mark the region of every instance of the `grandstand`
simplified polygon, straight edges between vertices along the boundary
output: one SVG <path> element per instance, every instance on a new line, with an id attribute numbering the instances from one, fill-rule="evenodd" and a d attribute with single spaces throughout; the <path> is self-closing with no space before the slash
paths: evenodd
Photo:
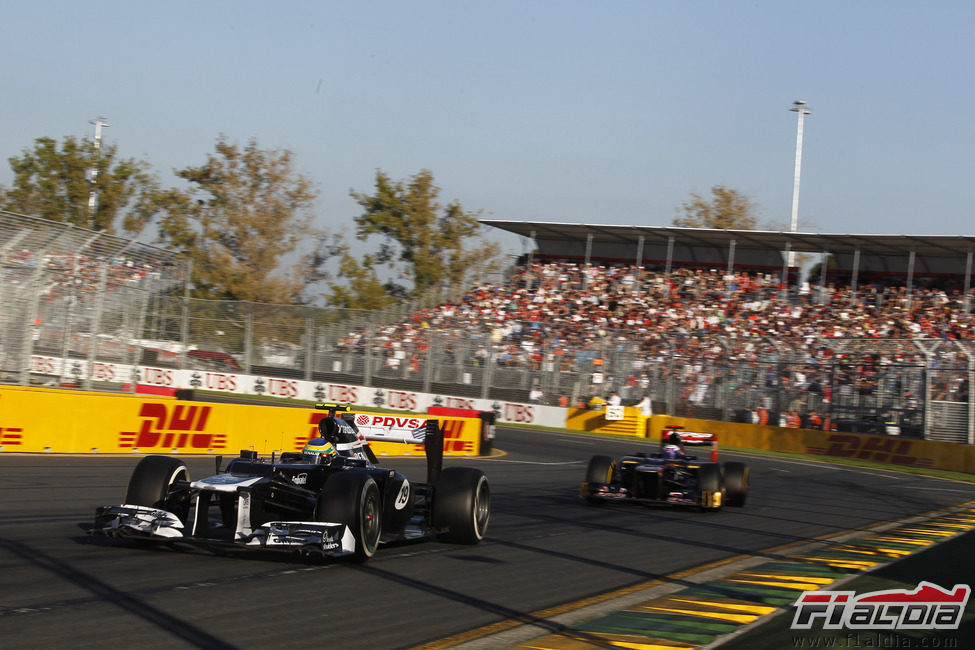
<path id="1" fill-rule="evenodd" d="M 711 268 L 771 273 L 783 278 L 784 283 L 794 287 L 798 279 L 797 269 L 785 267 L 788 252 L 804 252 L 831 258 L 830 264 L 822 264 L 820 278 L 812 278 L 821 288 L 831 283 L 847 286 L 855 293 L 862 284 L 901 284 L 910 293 L 917 286 L 956 290 L 967 296 L 971 287 L 975 236 L 963 236 L 830 234 L 774 231 L 720 230 L 674 227 L 634 226 L 481 220 L 480 223 L 530 239 L 537 249 L 536 259 L 572 261 L 585 264 L 634 265 L 638 267 L 667 272 L 672 268 Z"/>
<path id="2" fill-rule="evenodd" d="M 813 235 L 578 225 L 504 224 L 509 231 L 533 235 L 538 249 L 508 271 L 504 282 L 482 282 L 455 299 L 376 312 L 190 299 L 185 296 L 186 267 L 172 252 L 109 235 L 19 215 L 0 213 L 0 297 L 3 301 L 0 368 L 4 381 L 15 383 L 67 383 L 119 390 L 131 377 L 98 377 L 87 371 L 98 363 L 137 368 L 193 368 L 208 372 L 309 380 L 324 385 L 359 386 L 515 403 L 574 404 L 615 391 L 630 405 L 649 395 L 655 413 L 907 436 L 975 443 L 975 418 L 969 392 L 975 366 L 975 322 L 970 311 L 971 238 Z M 851 282 L 835 282 L 825 274 L 805 285 L 785 281 L 784 250 L 833 252 Z M 860 276 L 860 261 L 883 256 L 887 275 Z"/>

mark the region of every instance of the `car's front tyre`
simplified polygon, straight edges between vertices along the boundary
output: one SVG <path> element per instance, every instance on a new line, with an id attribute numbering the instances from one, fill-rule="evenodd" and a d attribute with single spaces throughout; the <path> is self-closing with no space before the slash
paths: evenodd
<path id="1" fill-rule="evenodd" d="M 721 468 L 717 463 L 704 463 L 700 465 L 698 472 L 698 486 L 700 493 L 700 507 L 705 510 L 710 511 L 719 511 L 724 504 L 725 492 L 725 488 Z"/>
<path id="2" fill-rule="evenodd" d="M 606 501 L 590 494 L 590 486 L 597 485 L 606 485 L 610 483 L 612 479 L 612 473 L 614 462 L 612 457 L 605 455 L 593 455 L 587 466 L 584 484 L 582 488 L 583 496 L 590 504 L 597 505 L 604 505 Z"/>
<path id="3" fill-rule="evenodd" d="M 183 460 L 161 455 L 150 455 L 143 458 L 134 469 L 127 488 L 125 499 L 125 504 L 157 508 L 172 512 L 185 522 L 189 505 L 184 492 L 184 498 L 176 499 L 171 493 L 172 485 L 179 481 L 189 481 L 189 471 Z"/>
<path id="4" fill-rule="evenodd" d="M 351 531 L 355 539 L 354 562 L 365 562 L 377 552 L 382 529 L 382 511 L 380 491 L 374 479 L 365 472 L 345 470 L 332 475 L 326 482 L 319 497 L 315 511 L 315 517 L 317 521 L 345 524 Z"/>

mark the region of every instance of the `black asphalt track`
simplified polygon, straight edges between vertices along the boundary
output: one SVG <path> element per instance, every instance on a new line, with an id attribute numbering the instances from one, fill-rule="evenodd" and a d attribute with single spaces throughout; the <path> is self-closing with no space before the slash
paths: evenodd
<path id="1" fill-rule="evenodd" d="M 557 629 L 556 623 L 532 614 L 721 560 L 975 500 L 975 486 L 884 471 L 837 467 L 826 464 L 723 453 L 722 460 L 744 460 L 751 468 L 751 484 L 747 506 L 714 513 L 659 507 L 629 506 L 591 507 L 578 499 L 578 485 L 589 457 L 597 453 L 616 455 L 640 450 L 646 443 L 499 428 L 496 446 L 504 454 L 488 458 L 446 458 L 445 465 L 471 465 L 485 470 L 492 484 L 492 512 L 487 541 L 477 546 L 453 546 L 435 541 L 383 547 L 365 566 L 333 561 L 309 565 L 288 556 L 220 557 L 201 552 L 148 549 L 85 535 L 96 506 L 120 503 L 136 457 L 0 455 L 0 645 L 4 648 L 132 646 L 179 648 L 252 648 L 260 647 L 411 648 L 515 617 L 530 621 L 540 634 Z M 387 463 L 418 482 L 426 473 L 422 459 L 389 459 Z M 213 458 L 187 458 L 193 478 L 213 473 Z"/>

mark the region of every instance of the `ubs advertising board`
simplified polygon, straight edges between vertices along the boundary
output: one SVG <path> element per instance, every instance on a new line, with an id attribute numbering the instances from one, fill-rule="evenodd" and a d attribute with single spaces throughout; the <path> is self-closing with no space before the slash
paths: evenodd
<path id="1" fill-rule="evenodd" d="M 125 383 L 136 373 L 137 385 L 157 390 L 195 389 L 247 396 L 257 395 L 314 402 L 331 402 L 351 405 L 365 409 L 378 408 L 400 410 L 413 413 L 422 413 L 435 406 L 495 413 L 496 422 L 557 427 L 565 427 L 567 408 L 487 399 L 457 397 L 448 395 L 367 387 L 352 385 L 197 370 L 183 370 L 98 362 L 90 365 L 85 361 L 35 355 L 32 359 L 33 372 L 51 376 L 53 381 L 70 381 L 80 384 L 85 380 Z"/>

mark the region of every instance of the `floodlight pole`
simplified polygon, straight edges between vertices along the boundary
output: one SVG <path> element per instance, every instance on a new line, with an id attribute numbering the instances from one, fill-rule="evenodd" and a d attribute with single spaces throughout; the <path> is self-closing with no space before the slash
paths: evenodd
<path id="1" fill-rule="evenodd" d="M 804 116 L 812 113 L 806 106 L 806 102 L 802 100 L 796 100 L 793 106 L 790 110 L 798 114 L 796 149 L 794 175 L 794 181 L 792 205 L 791 220 L 791 232 L 796 233 L 798 224 L 798 209 L 801 167 Z M 788 253 L 788 268 L 794 267 L 795 257 L 795 251 L 791 249 Z"/>
<path id="2" fill-rule="evenodd" d="M 88 205 L 89 211 L 91 230 L 97 230 L 96 214 L 97 206 L 97 191 L 98 159 L 100 156 L 100 151 L 103 127 L 108 127 L 109 125 L 103 116 L 100 116 L 88 122 L 95 127 L 93 144 L 96 155 L 96 160 L 90 170 L 89 176 L 90 190 Z"/>

